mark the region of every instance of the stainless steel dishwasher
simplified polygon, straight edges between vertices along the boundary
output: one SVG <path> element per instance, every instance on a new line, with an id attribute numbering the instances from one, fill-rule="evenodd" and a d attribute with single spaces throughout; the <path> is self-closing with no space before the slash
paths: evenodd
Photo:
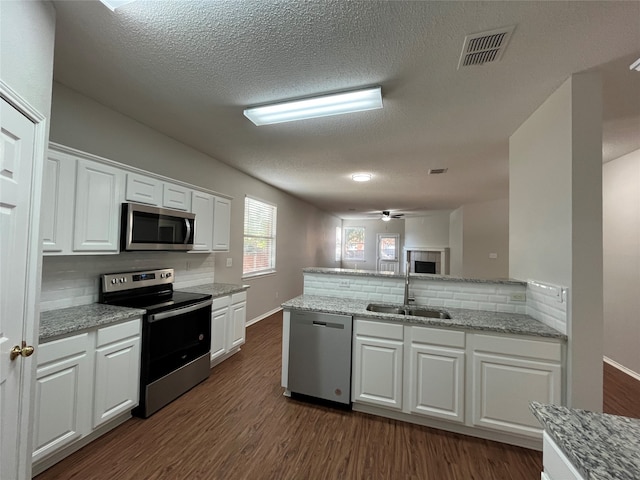
<path id="1" fill-rule="evenodd" d="M 290 330 L 288 376 L 288 388 L 291 392 L 350 405 L 352 333 L 352 316 L 292 310 L 290 320 Z"/>

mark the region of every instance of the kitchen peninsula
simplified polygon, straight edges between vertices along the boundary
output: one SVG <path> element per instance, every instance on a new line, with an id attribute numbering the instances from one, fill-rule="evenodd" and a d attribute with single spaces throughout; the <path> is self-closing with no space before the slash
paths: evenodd
<path id="1" fill-rule="evenodd" d="M 409 295 L 415 310 L 429 308 L 439 318 L 372 311 L 370 304 L 403 305 L 405 276 L 387 272 L 307 267 L 304 271 L 304 294 L 284 303 L 282 385 L 288 395 L 291 313 L 300 311 L 345 315 L 352 318 L 351 401 L 354 410 L 536 449 L 542 449 L 542 429 L 528 408 L 531 401 L 564 405 L 564 362 L 567 336 L 527 314 L 529 283 L 513 280 L 482 280 L 423 274 L 410 274 Z M 319 351 L 317 361 L 321 361 L 332 352 Z"/>

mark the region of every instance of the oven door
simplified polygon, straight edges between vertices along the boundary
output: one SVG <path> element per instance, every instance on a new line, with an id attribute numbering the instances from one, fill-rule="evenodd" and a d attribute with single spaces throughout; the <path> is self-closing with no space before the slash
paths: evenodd
<path id="1" fill-rule="evenodd" d="M 122 210 L 122 236 L 121 249 L 126 250 L 192 250 L 195 226 L 195 214 L 187 212 L 132 203 L 124 203 Z"/>
<path id="2" fill-rule="evenodd" d="M 211 311 L 212 299 L 207 300 L 196 304 L 147 316 L 143 329 L 143 361 L 142 384 L 149 384 L 171 373 L 198 358 L 210 353 L 211 335 Z"/>

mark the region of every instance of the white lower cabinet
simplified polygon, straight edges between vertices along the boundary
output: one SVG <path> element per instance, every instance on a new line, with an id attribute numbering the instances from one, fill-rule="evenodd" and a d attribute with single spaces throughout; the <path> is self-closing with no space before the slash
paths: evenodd
<path id="1" fill-rule="evenodd" d="M 352 401 L 359 402 L 398 410 L 402 410 L 403 342 L 404 334 L 402 324 L 393 324 L 355 319 L 354 324 L 354 336 L 352 382 Z"/>
<path id="2" fill-rule="evenodd" d="M 542 428 L 529 409 L 529 402 L 534 401 L 550 404 L 560 404 L 562 400 L 561 389 L 561 344 L 557 342 L 500 336 L 474 334 L 471 340 L 473 346 L 472 379 L 473 425 L 539 439 L 542 439 Z"/>
<path id="3" fill-rule="evenodd" d="M 95 365 L 93 415 L 93 428 L 96 428 L 124 412 L 129 411 L 138 405 L 139 397 L 140 357 L 140 327 L 138 322 L 127 322 L 98 330 L 95 357 Z"/>
<path id="4" fill-rule="evenodd" d="M 214 299 L 212 305 L 211 351 L 210 356 L 212 366 L 220 362 L 228 356 L 238 351 L 240 346 L 245 343 L 246 321 L 246 303 L 247 293 L 244 291 Z"/>
<path id="5" fill-rule="evenodd" d="M 405 326 L 405 337 L 410 346 L 408 350 L 408 374 L 407 378 L 408 388 L 408 408 L 410 413 L 449 420 L 460 423 L 464 423 L 465 393 L 465 332 L 412 326 Z"/>
<path id="6" fill-rule="evenodd" d="M 89 355 L 89 334 L 83 334 L 52 341 L 39 346 L 35 389 L 33 431 L 33 461 L 37 461 L 70 444 L 90 432 L 91 382 L 91 359 Z"/>
<path id="7" fill-rule="evenodd" d="M 33 427 L 33 454 L 34 472 L 39 472 L 70 454 L 86 442 L 102 433 L 95 430 L 109 421 L 126 414 L 138 404 L 141 318 L 137 318 L 122 323 L 97 329 L 81 334 L 50 341 L 39 345 Z"/>

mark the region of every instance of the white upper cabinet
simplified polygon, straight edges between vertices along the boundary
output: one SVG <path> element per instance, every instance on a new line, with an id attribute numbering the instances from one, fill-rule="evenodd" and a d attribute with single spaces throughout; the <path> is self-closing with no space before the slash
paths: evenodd
<path id="1" fill-rule="evenodd" d="M 196 215 L 195 223 L 194 246 L 192 251 L 203 252 L 211 252 L 213 247 L 214 200 L 214 196 L 204 192 L 192 191 L 191 212 Z"/>
<path id="2" fill-rule="evenodd" d="M 163 194 L 163 183 L 158 179 L 135 173 L 126 173 L 126 191 L 125 198 L 128 201 L 157 206 L 161 205 Z"/>
<path id="3" fill-rule="evenodd" d="M 72 244 L 73 220 L 76 165 L 76 159 L 54 151 L 50 151 L 45 161 L 43 184 L 42 203 L 41 231 L 43 243 L 43 251 L 52 254 L 70 254 Z"/>
<path id="4" fill-rule="evenodd" d="M 123 172 L 116 168 L 89 160 L 79 159 L 77 167 L 75 214 L 73 251 L 107 252 L 117 252 L 119 248 L 119 234 L 121 194 L 123 181 Z"/>
<path id="5" fill-rule="evenodd" d="M 163 183 L 163 196 L 162 207 L 169 208 L 180 210 L 189 211 L 191 210 L 191 195 L 192 191 L 188 188 L 174 184 L 168 183 Z"/>
<path id="6" fill-rule="evenodd" d="M 226 198 L 216 196 L 215 199 L 214 218 L 213 231 L 213 250 L 218 251 L 228 251 L 230 248 L 230 229 L 231 207 L 231 200 Z"/>

